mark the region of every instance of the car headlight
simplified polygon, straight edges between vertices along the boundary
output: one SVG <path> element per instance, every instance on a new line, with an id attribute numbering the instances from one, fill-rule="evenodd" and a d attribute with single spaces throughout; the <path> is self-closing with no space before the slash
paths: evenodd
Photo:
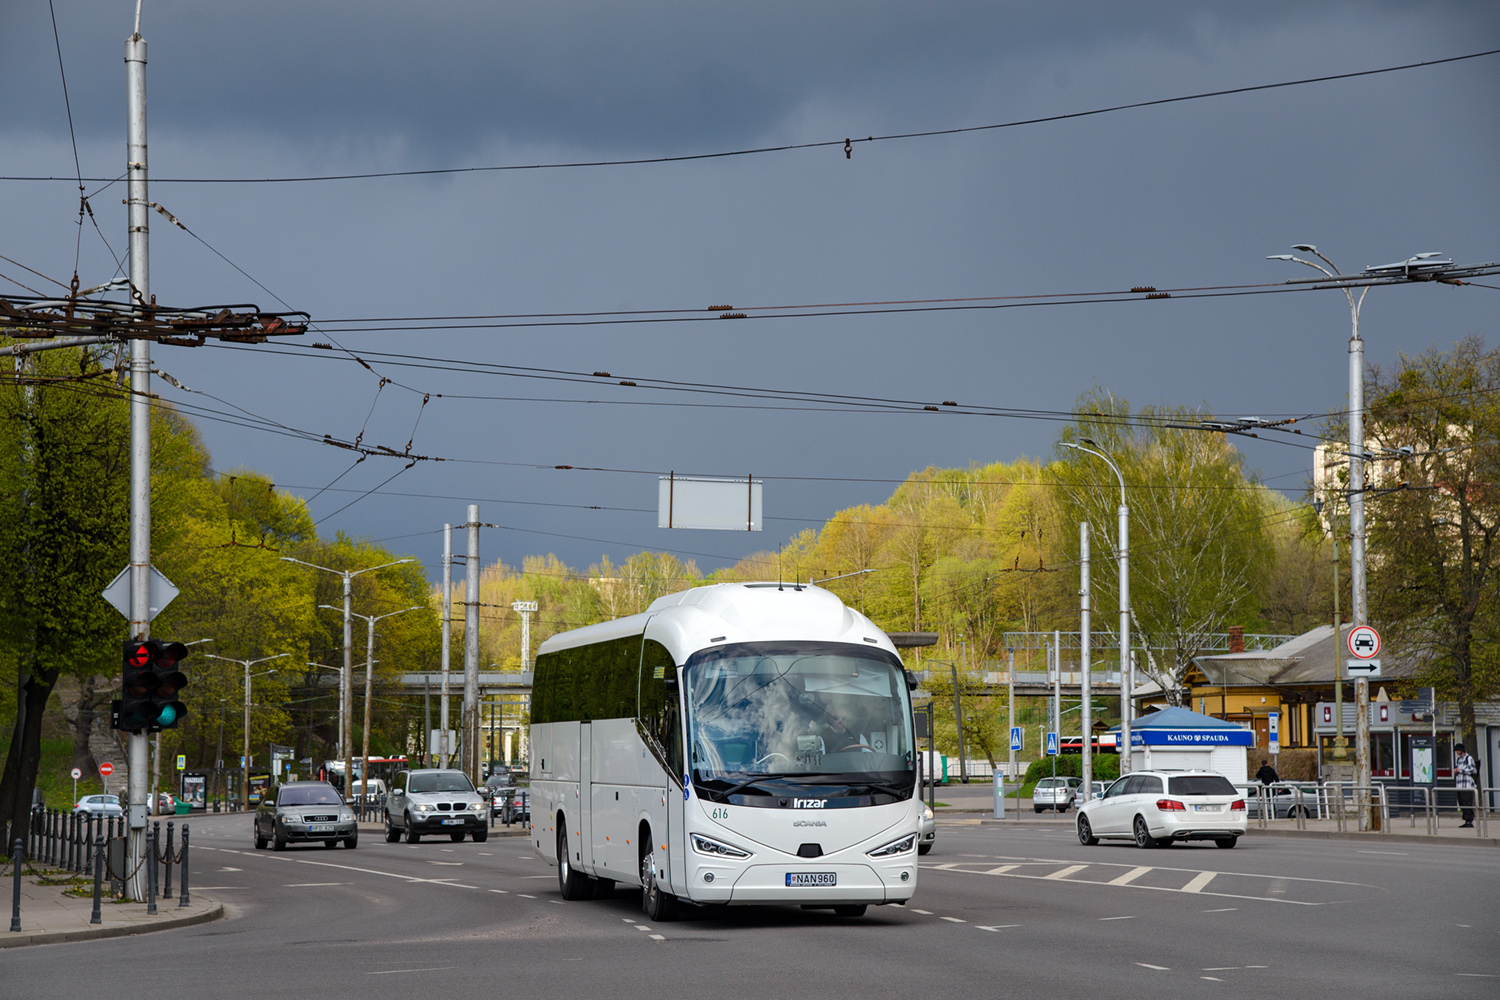
<path id="1" fill-rule="evenodd" d="M 484 802 L 478 801 L 471 804 L 469 808 L 474 811 L 482 811 L 485 806 Z"/>
<path id="2" fill-rule="evenodd" d="M 433 807 L 429 804 L 417 804 L 414 809 L 418 812 L 424 813 L 432 811 Z"/>
<path id="3" fill-rule="evenodd" d="M 710 856 L 732 858 L 747 858 L 751 856 L 748 852 L 697 834 L 692 834 L 691 839 L 694 850 L 698 853 Z"/>
<path id="4" fill-rule="evenodd" d="M 917 834 L 910 834 L 902 838 L 871 851 L 867 852 L 869 857 L 888 857 L 907 852 L 913 850 L 917 838 Z"/>
<path id="5" fill-rule="evenodd" d="M 924 805 L 923 808 L 924 818 L 928 820 L 934 820 L 934 813 L 932 809 L 929 805 Z"/>
<path id="6" fill-rule="evenodd" d="M 346 810 L 341 812 L 339 818 L 340 822 L 350 822 L 354 820 L 354 814 L 350 811 Z"/>

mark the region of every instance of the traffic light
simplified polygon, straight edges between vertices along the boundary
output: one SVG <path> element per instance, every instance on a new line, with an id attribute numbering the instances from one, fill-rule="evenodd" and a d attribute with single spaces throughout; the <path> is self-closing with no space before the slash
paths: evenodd
<path id="1" fill-rule="evenodd" d="M 114 721 L 117 728 L 129 731 L 146 731 L 153 732 L 172 727 L 187 713 L 187 709 L 178 699 L 178 694 L 188 681 L 177 665 L 187 656 L 187 648 L 181 643 L 152 640 L 128 640 L 123 645 L 122 698 Z"/>

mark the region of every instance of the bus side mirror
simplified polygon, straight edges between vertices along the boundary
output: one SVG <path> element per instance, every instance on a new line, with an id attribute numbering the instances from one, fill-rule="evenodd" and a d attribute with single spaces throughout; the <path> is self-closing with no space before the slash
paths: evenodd
<path id="1" fill-rule="evenodd" d="M 904 672 L 907 686 L 909 690 L 914 692 L 918 689 L 919 683 L 915 674 L 909 669 L 905 669 Z"/>

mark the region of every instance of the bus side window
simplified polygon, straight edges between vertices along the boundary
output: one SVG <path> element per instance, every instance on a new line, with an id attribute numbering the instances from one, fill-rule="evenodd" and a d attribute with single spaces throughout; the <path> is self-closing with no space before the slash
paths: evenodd
<path id="1" fill-rule="evenodd" d="M 684 766 L 681 743 L 679 694 L 675 683 L 676 667 L 668 650 L 658 642 L 646 640 L 640 661 L 640 718 L 644 726 L 665 752 L 675 774 L 682 774 Z"/>

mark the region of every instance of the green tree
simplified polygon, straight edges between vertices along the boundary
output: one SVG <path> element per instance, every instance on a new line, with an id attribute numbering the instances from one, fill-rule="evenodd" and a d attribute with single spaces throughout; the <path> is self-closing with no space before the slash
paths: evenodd
<path id="1" fill-rule="evenodd" d="M 1181 704 L 1184 677 L 1193 658 L 1203 651 L 1212 636 L 1255 616 L 1261 588 L 1274 554 L 1267 530 L 1268 499 L 1265 490 L 1249 480 L 1239 454 L 1221 434 L 1193 429 L 1208 415 L 1183 407 L 1146 407 L 1134 412 L 1126 401 L 1097 388 L 1080 397 L 1074 409 L 1085 416 L 1063 430 L 1053 471 L 1068 509 L 1063 521 L 1088 520 L 1094 527 L 1092 597 L 1102 631 L 1108 630 L 1108 609 L 1118 608 L 1117 535 L 1118 481 L 1102 460 L 1060 447 L 1062 443 L 1090 441 L 1119 465 L 1126 484 L 1130 516 L 1130 603 L 1134 647 L 1145 652 L 1144 672 L 1159 685 L 1171 704 Z"/>
<path id="2" fill-rule="evenodd" d="M 1376 465 L 1367 502 L 1370 547 L 1368 580 L 1371 617 L 1386 630 L 1391 646 L 1413 652 L 1427 664 L 1426 679 L 1458 704 L 1463 737 L 1468 746 L 1476 746 L 1475 702 L 1489 698 L 1500 684 L 1500 547 L 1500 497 L 1495 484 L 1500 481 L 1500 350 L 1486 348 L 1482 339 L 1470 336 L 1446 353 L 1433 349 L 1414 357 L 1403 355 L 1389 371 L 1372 365 L 1367 377 L 1367 440 L 1378 449 L 1411 449 L 1405 461 Z"/>

